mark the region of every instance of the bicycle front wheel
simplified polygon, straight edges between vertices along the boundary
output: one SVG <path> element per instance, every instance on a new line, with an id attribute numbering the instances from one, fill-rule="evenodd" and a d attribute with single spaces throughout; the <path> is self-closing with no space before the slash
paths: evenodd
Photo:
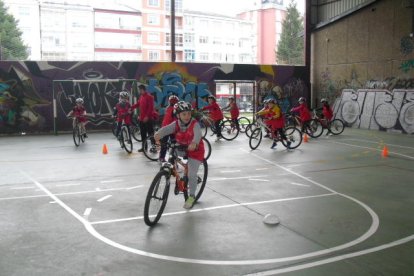
<path id="1" fill-rule="evenodd" d="M 76 147 L 77 145 L 77 148 L 80 144 L 80 136 L 79 127 L 76 125 L 73 129 L 73 140 Z"/>
<path id="2" fill-rule="evenodd" d="M 285 130 L 285 134 L 287 138 L 287 140 L 285 140 L 281 139 L 282 144 L 287 148 L 290 149 L 294 149 L 298 147 L 299 147 L 302 142 L 302 135 L 301 131 L 298 128 L 294 127 L 287 127 Z"/>
<path id="3" fill-rule="evenodd" d="M 208 175 L 208 164 L 206 160 L 204 159 L 197 172 L 197 184 L 195 194 L 195 200 L 197 201 L 201 196 L 205 188 Z M 188 196 L 188 188 L 189 190 L 188 183 L 187 184 L 187 189 L 185 189 L 183 193 L 184 197 L 184 200 L 187 200 Z"/>
<path id="4" fill-rule="evenodd" d="M 323 132 L 323 127 L 319 120 L 315 119 L 313 119 L 309 122 L 309 126 L 305 130 L 308 135 L 313 138 L 317 138 L 321 136 Z"/>
<path id="5" fill-rule="evenodd" d="M 234 140 L 238 135 L 239 134 L 239 130 L 236 126 L 232 120 L 224 120 L 220 125 L 221 134 L 223 138 L 224 139 L 228 141 Z"/>
<path id="6" fill-rule="evenodd" d="M 160 219 L 166 205 L 168 199 L 170 184 L 170 175 L 168 171 L 160 170 L 154 178 L 150 186 L 147 194 L 145 203 L 144 208 L 144 221 L 148 226 L 152 226 L 156 224 Z"/>
<path id="7" fill-rule="evenodd" d="M 329 125 L 329 129 L 332 134 L 337 135 L 341 134 L 344 130 L 345 126 L 343 121 L 339 119 L 335 119 L 331 121 Z"/>
<path id="8" fill-rule="evenodd" d="M 260 144 L 262 140 L 262 131 L 260 127 L 258 128 L 257 128 L 251 133 L 249 141 L 249 145 L 252 150 L 255 150 Z"/>
<path id="9" fill-rule="evenodd" d="M 204 157 L 205 160 L 208 160 L 211 154 L 211 145 L 209 141 L 204 137 L 202 137 L 202 139 L 204 143 L 205 152 Z"/>
<path id="10" fill-rule="evenodd" d="M 121 130 L 122 134 L 123 143 L 125 151 L 128 153 L 132 153 L 133 147 L 133 143 L 131 137 L 131 135 L 127 127 L 125 126 L 123 126 Z"/>
<path id="11" fill-rule="evenodd" d="M 157 145 L 153 136 L 148 136 L 143 144 L 144 154 L 149 160 L 153 161 L 157 161 L 159 157 L 160 149 L 161 151 L 161 147 L 158 143 Z"/>
<path id="12" fill-rule="evenodd" d="M 246 131 L 247 126 L 250 125 L 251 122 L 250 121 L 247 117 L 240 117 L 239 119 L 238 117 L 239 129 L 241 133 L 245 133 Z"/>

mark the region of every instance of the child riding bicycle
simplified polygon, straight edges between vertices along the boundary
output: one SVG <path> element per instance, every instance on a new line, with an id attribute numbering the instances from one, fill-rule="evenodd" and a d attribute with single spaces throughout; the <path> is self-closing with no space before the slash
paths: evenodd
<path id="1" fill-rule="evenodd" d="M 219 105 L 217 104 L 216 99 L 214 96 L 210 95 L 208 98 L 209 105 L 206 106 L 201 109 L 204 110 L 208 110 L 210 113 L 211 119 L 213 120 L 215 133 L 217 136 L 216 141 L 219 141 L 222 137 L 221 133 L 220 124 L 224 117 Z"/>
<path id="2" fill-rule="evenodd" d="M 299 106 L 295 107 L 290 110 L 292 112 L 299 112 L 299 114 L 301 121 L 302 125 L 301 128 L 302 133 L 304 133 L 307 128 L 310 128 L 310 122 L 312 118 L 311 114 L 306 104 L 306 100 L 304 97 L 300 97 L 298 101 L 299 102 Z"/>
<path id="3" fill-rule="evenodd" d="M 129 93 L 125 91 L 121 91 L 119 95 L 119 102 L 115 105 L 116 115 L 117 127 L 115 135 L 118 139 L 121 139 L 120 134 L 119 136 L 122 126 L 123 121 L 124 123 L 128 129 L 128 130 L 130 134 L 130 126 L 132 122 L 131 109 L 131 105 L 129 102 Z"/>
<path id="4" fill-rule="evenodd" d="M 195 194 L 197 186 L 197 172 L 204 159 L 204 145 L 199 124 L 197 120 L 192 118 L 192 108 L 191 104 L 183 101 L 180 101 L 174 105 L 175 114 L 179 119 L 159 129 L 154 135 L 154 137 L 157 143 L 165 136 L 173 134 L 175 135 L 175 139 L 178 144 L 188 146 L 187 150 L 188 164 L 188 176 L 189 196 L 184 204 L 183 208 L 187 209 L 191 209 L 195 202 Z M 180 153 L 181 155 L 185 155 L 184 153 Z"/>
<path id="5" fill-rule="evenodd" d="M 276 99 L 272 98 L 267 100 L 266 103 L 268 107 L 269 108 L 265 108 L 255 114 L 259 116 L 264 116 L 266 124 L 270 127 L 272 132 L 276 138 L 279 131 L 280 136 L 283 140 L 287 140 L 287 138 L 284 131 L 285 124 L 284 122 L 284 118 L 280 108 L 277 103 Z M 277 143 L 275 140 L 270 148 L 273 149 L 276 147 Z M 289 146 L 291 141 L 287 141 L 287 145 Z"/>
<path id="6" fill-rule="evenodd" d="M 74 128 L 76 124 L 76 120 L 77 120 L 81 127 L 81 132 L 84 138 L 87 138 L 86 130 L 85 126 L 87 122 L 86 115 L 86 110 L 83 105 L 84 104 L 84 100 L 81 98 L 77 98 L 75 102 L 76 102 L 76 104 L 73 108 L 67 115 L 68 117 L 73 116 L 73 126 Z"/>
<path id="7" fill-rule="evenodd" d="M 229 101 L 228 105 L 224 108 L 223 107 L 223 111 L 229 111 L 231 116 L 231 119 L 234 125 L 239 129 L 238 116 L 239 118 L 239 109 L 236 102 L 234 97 L 232 96 L 231 95 L 228 99 Z"/>

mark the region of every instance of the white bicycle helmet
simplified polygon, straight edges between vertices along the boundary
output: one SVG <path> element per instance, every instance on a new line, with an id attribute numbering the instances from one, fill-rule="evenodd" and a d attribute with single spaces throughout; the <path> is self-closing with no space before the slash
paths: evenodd
<path id="1" fill-rule="evenodd" d="M 190 103 L 184 101 L 180 101 L 174 105 L 174 108 L 175 114 L 178 114 L 185 111 L 192 111 L 192 107 Z"/>
<path id="2" fill-rule="evenodd" d="M 84 102 L 85 101 L 81 98 L 77 98 L 75 102 L 78 104 L 83 104 Z"/>
<path id="3" fill-rule="evenodd" d="M 323 103 L 327 102 L 326 103 L 329 101 L 325 98 L 322 98 L 320 102 Z"/>
<path id="4" fill-rule="evenodd" d="M 125 91 L 121 91 L 119 95 L 121 99 L 128 99 L 129 97 L 129 93 Z"/>
<path id="5" fill-rule="evenodd" d="M 298 101 L 299 103 L 306 102 L 306 99 L 304 97 L 300 97 Z"/>

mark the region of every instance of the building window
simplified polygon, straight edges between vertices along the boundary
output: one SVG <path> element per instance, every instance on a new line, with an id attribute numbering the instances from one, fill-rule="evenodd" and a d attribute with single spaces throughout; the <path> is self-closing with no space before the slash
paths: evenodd
<path id="1" fill-rule="evenodd" d="M 182 47 L 183 45 L 183 34 L 176 34 L 175 37 L 175 45 L 178 47 Z M 166 37 L 165 37 L 166 42 L 166 46 L 170 46 L 171 44 L 171 35 L 170 33 L 166 33 Z"/>
<path id="2" fill-rule="evenodd" d="M 150 25 L 159 25 L 160 23 L 159 16 L 155 14 L 149 14 L 147 18 L 147 23 Z"/>
<path id="3" fill-rule="evenodd" d="M 148 34 L 148 42 L 153 43 L 158 43 L 160 42 L 160 38 L 159 33 L 151 32 L 149 33 Z"/>
<path id="4" fill-rule="evenodd" d="M 209 59 L 209 54 L 207 53 L 200 53 L 199 58 L 201 61 L 208 61 Z"/>
<path id="5" fill-rule="evenodd" d="M 222 54 L 220 53 L 214 53 L 213 56 L 213 61 L 221 61 L 222 59 Z"/>
<path id="6" fill-rule="evenodd" d="M 202 44 L 207 44 L 208 42 L 208 37 L 206 36 L 200 36 L 199 39 L 199 43 Z"/>
<path id="7" fill-rule="evenodd" d="M 195 59 L 195 51 L 193 50 L 185 50 L 185 61 L 188 62 L 193 62 Z"/>
<path id="8" fill-rule="evenodd" d="M 186 45 L 193 45 L 194 41 L 194 34 L 185 33 L 184 36 L 184 41 Z"/>
<path id="9" fill-rule="evenodd" d="M 160 52 L 158 51 L 154 51 L 150 50 L 148 53 L 148 60 L 151 61 L 159 61 L 160 59 Z"/>
<path id="10" fill-rule="evenodd" d="M 222 39 L 218 37 L 214 37 L 213 40 L 213 44 L 216 45 L 221 45 L 222 44 L 221 40 Z"/>
<path id="11" fill-rule="evenodd" d="M 148 0 L 148 6 L 155 7 L 159 7 L 159 1 L 157 0 Z"/>

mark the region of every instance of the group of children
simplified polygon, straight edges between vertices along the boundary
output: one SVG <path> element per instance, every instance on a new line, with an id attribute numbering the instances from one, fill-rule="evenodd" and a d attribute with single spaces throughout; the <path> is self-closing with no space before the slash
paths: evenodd
<path id="1" fill-rule="evenodd" d="M 197 172 L 204 159 L 204 145 L 200 126 L 197 120 L 193 118 L 192 113 L 193 109 L 190 103 L 184 101 L 180 101 L 178 97 L 174 95 L 170 95 L 168 99 L 168 105 L 166 108 L 161 127 L 154 135 L 155 142 L 161 142 L 160 161 L 164 163 L 167 149 L 166 143 L 169 139 L 173 139 L 179 144 L 187 146 L 189 196 L 183 207 L 189 209 L 193 207 L 195 200 L 195 194 L 197 186 Z M 275 136 L 279 132 L 282 139 L 287 139 L 284 130 L 284 117 L 276 99 L 272 98 L 264 101 L 264 107 L 255 115 L 262 116 L 265 120 Z M 118 123 L 116 134 L 118 136 L 123 122 L 129 127 L 132 122 L 132 110 L 138 106 L 129 104 L 129 93 L 123 90 L 119 95 L 119 102 L 115 105 L 116 115 L 116 120 Z M 209 104 L 201 109 L 210 111 L 210 116 L 214 123 L 216 130 L 218 130 L 221 122 L 224 118 L 223 113 L 214 96 L 209 96 L 208 99 Z M 80 121 L 86 138 L 85 122 L 86 124 L 86 113 L 83 103 L 83 99 L 79 98 L 76 101 L 76 105 L 68 115 L 72 115 Z M 304 99 L 302 96 L 299 100 L 299 106 L 291 109 L 291 112 L 299 112 L 304 127 L 308 124 L 312 117 Z M 239 109 L 234 98 L 230 96 L 229 103 L 223 110 L 230 111 L 232 121 L 238 126 Z M 321 100 L 323 105 L 322 110 L 324 117 L 329 121 L 333 118 L 333 113 L 326 99 Z M 218 141 L 221 137 L 221 131 L 216 131 Z M 276 142 L 273 142 L 272 148 L 276 147 Z"/>

